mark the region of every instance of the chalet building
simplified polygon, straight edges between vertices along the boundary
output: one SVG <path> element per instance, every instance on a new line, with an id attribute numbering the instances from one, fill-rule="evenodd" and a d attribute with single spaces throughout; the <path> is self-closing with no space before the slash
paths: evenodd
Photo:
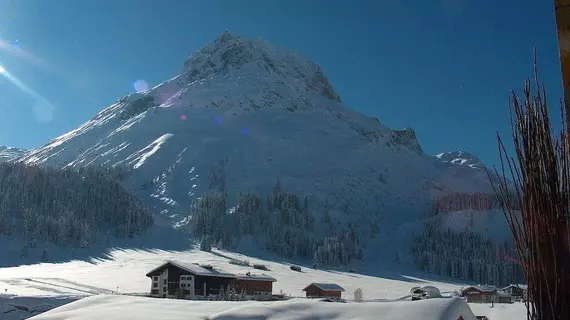
<path id="1" fill-rule="evenodd" d="M 497 288 L 493 286 L 483 286 L 479 285 L 477 286 L 469 286 L 461 289 L 461 296 L 467 298 L 467 302 L 472 303 L 489 303 L 496 302 L 496 298 Z"/>
<path id="2" fill-rule="evenodd" d="M 237 293 L 245 292 L 247 298 L 261 300 L 269 299 L 272 294 L 272 285 L 277 279 L 264 275 L 254 275 L 250 274 L 242 275 L 221 272 L 209 266 L 194 264 L 183 263 L 175 261 L 168 261 L 146 274 L 147 277 L 151 278 L 151 296 L 164 298 L 203 299 L 213 296 L 218 295 L 223 288 L 233 287 Z"/>
<path id="3" fill-rule="evenodd" d="M 324 283 L 311 283 L 301 291 L 306 291 L 306 298 L 341 298 L 341 294 L 345 291 L 342 287 L 336 284 Z"/>
<path id="4" fill-rule="evenodd" d="M 243 275 L 235 275 L 235 277 L 230 283 L 233 287 L 239 293 L 243 292 L 249 297 L 256 300 L 267 300 L 271 298 L 272 294 L 272 286 L 276 279 L 272 277 L 265 275 L 253 275 L 249 273 Z"/>
<path id="5" fill-rule="evenodd" d="M 513 301 L 525 301 L 527 300 L 528 292 L 528 288 L 526 285 L 516 284 L 510 284 L 510 285 L 506 287 L 499 290 L 499 292 L 501 292 L 512 295 L 511 296 Z"/>

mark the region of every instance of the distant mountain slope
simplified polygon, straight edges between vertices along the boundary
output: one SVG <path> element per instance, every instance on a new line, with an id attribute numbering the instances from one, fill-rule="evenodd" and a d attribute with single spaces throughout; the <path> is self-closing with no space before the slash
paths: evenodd
<path id="1" fill-rule="evenodd" d="M 253 196 L 246 202 L 239 195 L 247 192 L 255 194 L 267 208 L 265 200 L 279 181 L 285 191 L 276 198 L 284 207 L 270 209 L 288 213 L 279 215 L 291 230 L 271 225 L 289 236 L 308 233 L 303 246 L 322 245 L 324 236 L 349 237 L 361 247 L 369 241 L 383 243 L 401 226 L 419 222 L 431 210 L 433 200 L 452 193 L 490 193 L 492 189 L 482 165 L 471 156 L 467 162 L 460 161 L 462 152 L 429 157 L 424 153 L 412 129 L 392 130 L 378 121 L 346 107 L 318 65 L 294 52 L 275 46 L 263 40 L 245 38 L 226 32 L 196 52 L 185 62 L 181 74 L 149 90 L 121 98 L 75 130 L 54 139 L 42 147 L 32 150 L 18 160 L 23 163 L 77 168 L 93 165 L 124 166 L 132 171 L 128 183 L 131 188 L 150 203 L 172 226 L 188 226 L 190 204 L 195 203 L 201 195 L 222 191 L 227 198 L 219 198 L 223 216 L 227 205 L 230 218 L 225 227 L 237 231 L 231 212 L 249 213 L 232 209 L 237 203 L 258 203 Z M 317 228 L 311 229 L 308 222 L 301 227 L 297 212 L 312 212 Z M 212 223 L 222 223 L 209 216 L 201 216 Z M 228 239 L 240 237 L 236 234 L 228 234 Z M 289 194 L 299 195 L 295 201 Z M 211 209 L 212 202 L 203 206 Z"/>
<path id="2" fill-rule="evenodd" d="M 0 146 L 0 163 L 13 160 L 23 155 L 26 151 L 26 150 L 14 147 Z"/>

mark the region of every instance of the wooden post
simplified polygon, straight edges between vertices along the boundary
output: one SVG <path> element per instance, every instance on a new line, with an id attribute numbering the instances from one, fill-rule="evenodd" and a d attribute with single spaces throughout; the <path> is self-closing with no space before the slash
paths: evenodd
<path id="1" fill-rule="evenodd" d="M 555 14 L 557 29 L 559 48 L 561 63 L 562 75 L 564 90 L 564 99 L 567 123 L 570 124 L 569 112 L 570 104 L 570 0 L 554 0 Z"/>

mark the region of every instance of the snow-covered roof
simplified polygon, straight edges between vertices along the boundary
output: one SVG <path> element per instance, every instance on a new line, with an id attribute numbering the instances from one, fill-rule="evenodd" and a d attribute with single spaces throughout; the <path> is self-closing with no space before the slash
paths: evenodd
<path id="1" fill-rule="evenodd" d="M 463 292 L 468 289 L 473 288 L 479 291 L 487 293 L 491 293 L 497 291 L 497 289 L 495 286 L 487 285 L 477 285 L 473 286 L 469 286 L 461 288 L 462 293 Z"/>
<path id="2" fill-rule="evenodd" d="M 275 278 L 264 274 L 259 275 L 253 274 L 236 274 L 235 277 L 236 279 L 241 280 L 250 280 L 265 281 L 269 281 L 273 282 L 277 281 Z"/>
<path id="3" fill-rule="evenodd" d="M 519 284 L 511 284 L 499 290 L 501 291 L 508 290 L 506 289 L 513 288 L 519 288 L 523 290 L 527 290 L 528 288 L 528 286 L 527 285 Z"/>
<path id="4" fill-rule="evenodd" d="M 147 276 L 151 276 L 152 274 L 168 264 L 170 264 L 191 273 L 195 275 L 204 276 L 220 277 L 237 279 L 242 280 L 246 280 L 269 281 L 273 282 L 277 281 L 275 278 L 264 274 L 235 274 L 224 272 L 210 268 L 206 268 L 200 265 L 193 263 L 187 263 L 178 261 L 168 260 L 166 262 L 151 271 L 147 273 Z"/>
<path id="5" fill-rule="evenodd" d="M 310 284 L 301 291 L 306 291 L 306 289 L 312 286 L 315 286 L 320 289 L 324 291 L 336 291 L 343 292 L 346 290 L 340 286 L 336 284 L 330 283 L 312 283 Z"/>
<path id="6" fill-rule="evenodd" d="M 48 319 L 69 320 L 73 319 L 92 320 L 99 320 L 102 316 L 107 320 L 115 320 L 124 319 L 126 315 L 139 319 L 162 319 L 177 320 L 210 319 L 214 320 L 229 319 L 250 319 L 269 318 L 277 320 L 296 319 L 319 319 L 323 320 L 350 319 L 370 320 L 375 319 L 406 320 L 414 319 L 429 320 L 454 320 L 461 317 L 465 320 L 477 320 L 468 305 L 464 300 L 457 298 L 430 299 L 412 302 L 405 301 L 378 303 L 324 303 L 316 300 L 306 299 L 294 299 L 287 301 L 266 302 L 261 304 L 253 301 L 242 301 L 238 302 L 220 301 L 213 303 L 206 301 L 194 301 L 190 303 L 184 300 L 172 299 L 158 299 L 118 295 L 95 295 L 68 304 L 37 316 L 33 319 Z"/>
<path id="7" fill-rule="evenodd" d="M 440 297 L 441 295 L 440 291 L 437 287 L 428 285 L 426 285 L 419 288 L 417 288 L 416 293 L 417 291 L 418 290 L 426 294 L 431 297 Z"/>
<path id="8" fill-rule="evenodd" d="M 190 263 L 181 262 L 172 260 L 168 260 L 156 268 L 152 270 L 146 274 L 147 277 L 152 275 L 153 273 L 162 268 L 167 264 L 171 264 L 179 268 L 189 272 L 195 275 L 204 276 L 222 277 L 229 278 L 235 278 L 235 275 L 230 273 L 221 272 L 217 270 L 213 269 L 208 269 L 196 264 Z"/>

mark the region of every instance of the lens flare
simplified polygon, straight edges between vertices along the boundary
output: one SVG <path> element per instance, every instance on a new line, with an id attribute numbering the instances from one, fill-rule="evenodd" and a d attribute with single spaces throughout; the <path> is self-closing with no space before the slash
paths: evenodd
<path id="1" fill-rule="evenodd" d="M 138 80 L 134 82 L 133 86 L 136 91 L 139 92 L 147 91 L 149 87 L 148 83 L 146 81 L 142 80 Z"/>
<path id="2" fill-rule="evenodd" d="M 17 50 L 20 49 L 20 45 L 18 40 L 16 38 L 16 40 L 11 42 L 10 45 L 13 49 Z"/>
<path id="3" fill-rule="evenodd" d="M 32 112 L 37 122 L 43 123 L 52 122 L 55 108 L 50 102 L 38 93 L 31 89 L 4 68 L 0 66 L 1 70 L 0 74 L 9 81 L 23 91 L 35 99 L 35 103 L 32 109 Z"/>

